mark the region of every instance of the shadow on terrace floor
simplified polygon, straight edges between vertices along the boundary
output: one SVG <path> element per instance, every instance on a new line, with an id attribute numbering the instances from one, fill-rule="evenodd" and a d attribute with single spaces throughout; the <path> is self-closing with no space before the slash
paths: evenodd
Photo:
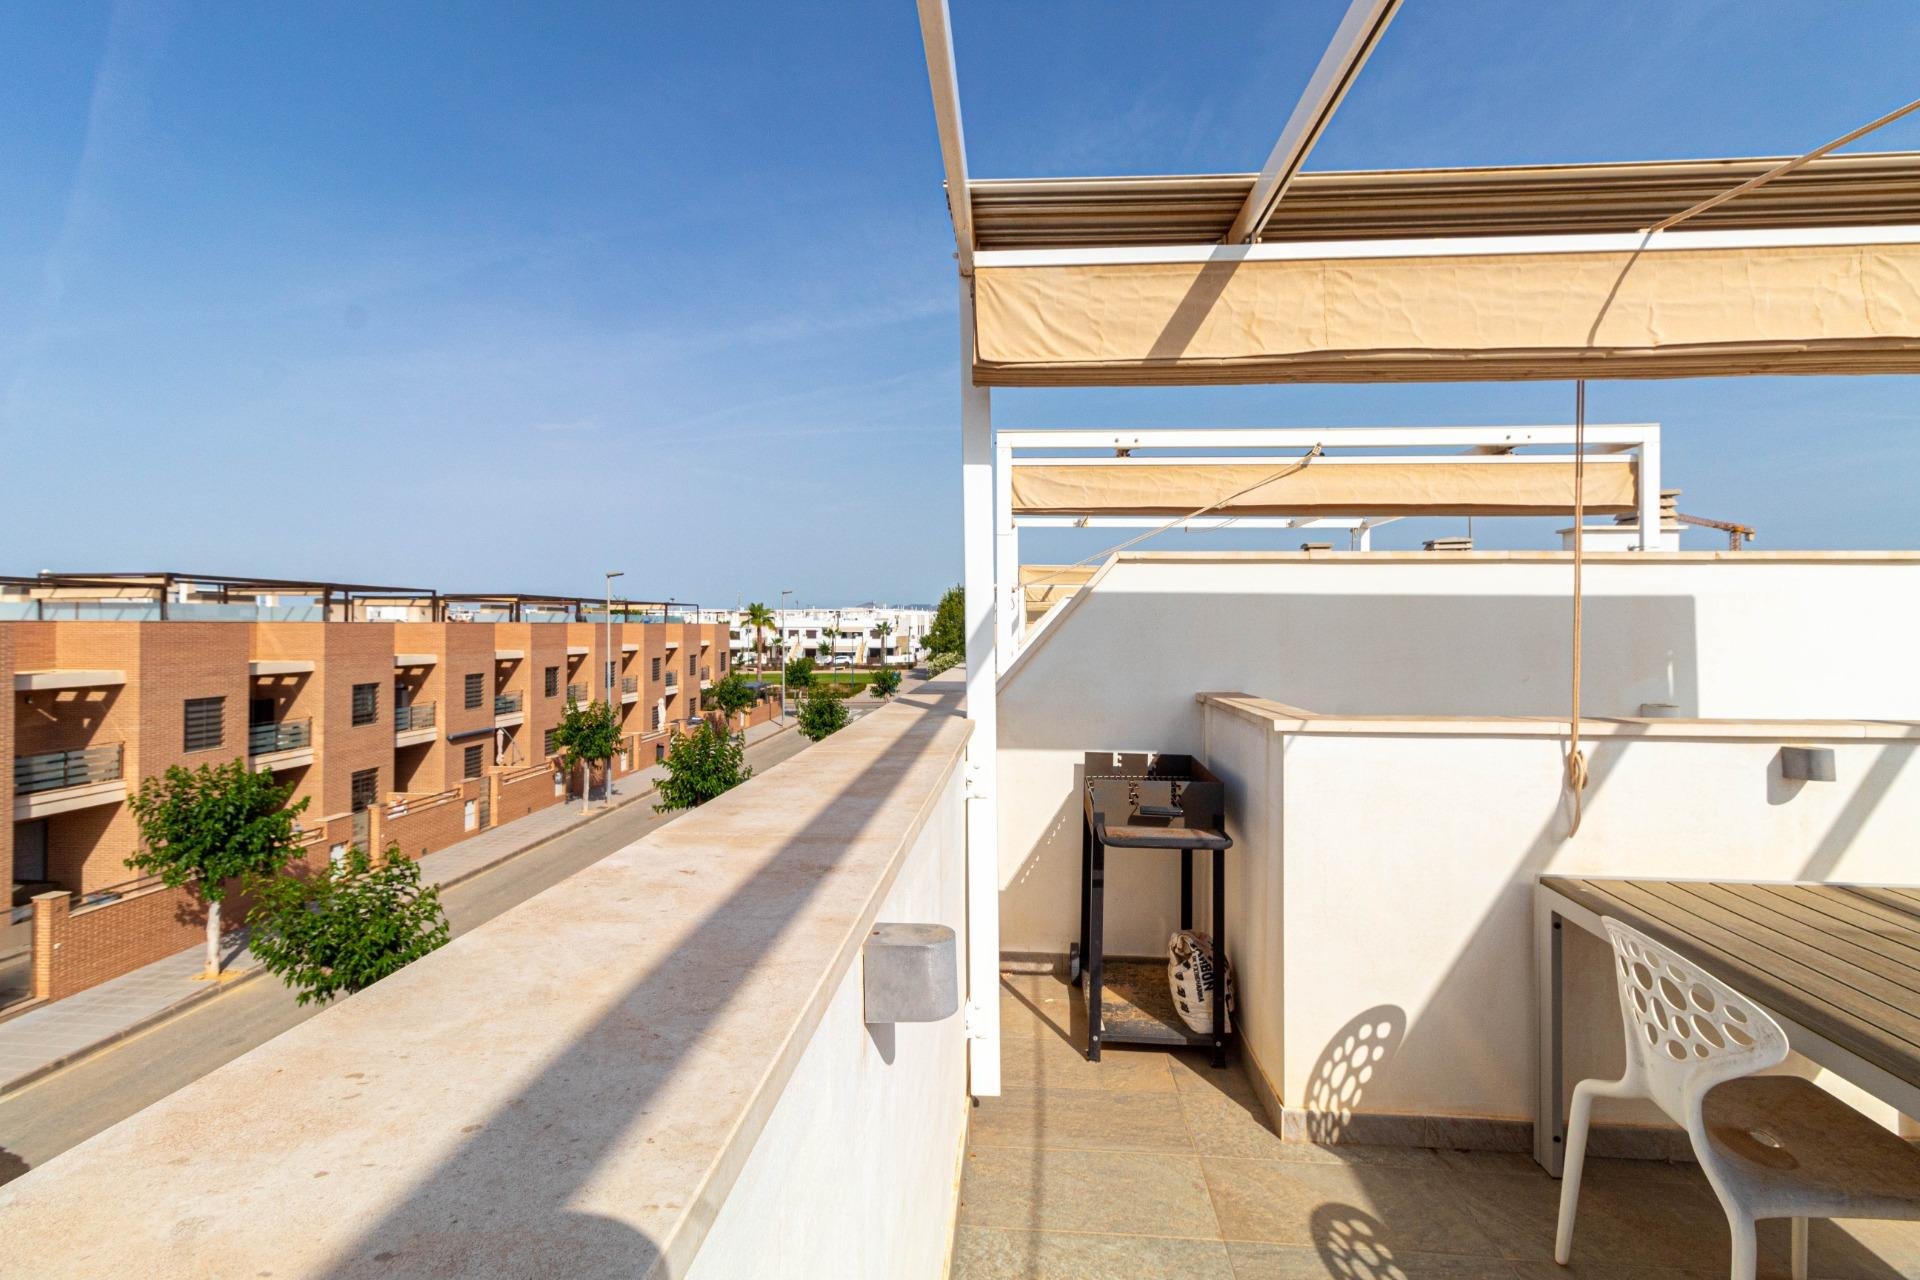
<path id="1" fill-rule="evenodd" d="M 766 954 L 803 919 L 856 840 L 892 803 L 913 769 L 933 752 L 939 723 L 958 713 L 958 685 L 912 690 L 895 701 L 937 714 L 897 717 L 821 743 L 784 768 L 811 768 L 822 781 L 835 777 L 836 752 L 854 749 L 864 764 L 835 794 L 819 796 L 810 816 L 799 818 L 747 881 L 688 930 L 672 964 L 648 970 L 486 1124 L 477 1126 L 410 1194 L 365 1228 L 327 1271 L 328 1280 L 414 1275 L 486 1275 L 647 1276 L 662 1261 L 662 1244 L 621 1220 L 579 1211 L 572 1205 L 619 1150 L 633 1160 L 634 1128 L 667 1089 L 689 1087 L 680 1074 L 697 1051 L 718 1051 L 703 1038 L 742 987 L 741 957 Z M 755 803 L 751 784 L 714 802 L 715 807 Z M 670 1026 L 656 1025 L 649 1016 L 662 1009 L 679 1009 Z M 714 849 L 715 858 L 759 851 Z"/>
<path id="2" fill-rule="evenodd" d="M 1575 1265 L 1561 1269 L 1550 1260 L 1559 1186 L 1523 1155 L 1285 1142 L 1273 1133 L 1241 1067 L 1214 1071 L 1200 1054 L 1109 1047 L 1099 1064 L 1088 1064 L 1076 1047 L 1085 1025 L 1077 993 L 1053 976 L 1005 975 L 1002 982 L 1004 1095 L 981 1103 L 973 1113 L 955 1244 L 953 1280 L 1421 1280 L 1677 1280 L 1726 1276 L 1729 1244 L 1722 1215 L 1695 1166 L 1641 1161 L 1590 1160 L 1575 1242 Z M 1817 1223 L 1812 1237 L 1813 1276 L 1889 1280 L 1920 1274 L 1920 1228 L 1907 1223 Z M 1762 1277 L 1787 1277 L 1786 1222 L 1762 1224 Z"/>

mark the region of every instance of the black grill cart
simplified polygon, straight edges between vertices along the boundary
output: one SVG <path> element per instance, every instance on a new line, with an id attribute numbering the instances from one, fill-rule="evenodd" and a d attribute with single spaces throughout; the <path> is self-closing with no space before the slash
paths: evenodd
<path id="1" fill-rule="evenodd" d="M 1225 984 L 1224 856 L 1232 841 L 1226 834 L 1224 785 L 1191 756 L 1162 753 L 1091 752 L 1085 755 L 1081 914 L 1076 978 L 1085 989 L 1088 1028 L 1087 1059 L 1098 1062 L 1103 1044 L 1191 1045 L 1211 1048 L 1213 1066 L 1225 1066 L 1228 1034 Z M 1192 1033 L 1174 1008 L 1164 964 L 1105 963 L 1103 935 L 1106 864 L 1109 850 L 1136 850 L 1151 854 L 1179 853 L 1181 864 L 1180 928 L 1193 928 L 1193 861 L 1195 851 L 1211 852 L 1211 921 L 1214 945 L 1212 1030 Z"/>

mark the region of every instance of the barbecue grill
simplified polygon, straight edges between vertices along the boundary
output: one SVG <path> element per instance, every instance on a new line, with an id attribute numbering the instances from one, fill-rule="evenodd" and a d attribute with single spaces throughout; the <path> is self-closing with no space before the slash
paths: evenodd
<path id="1" fill-rule="evenodd" d="M 1233 842 L 1225 833 L 1225 786 L 1193 757 L 1167 753 L 1090 752 L 1084 757 L 1082 879 L 1080 939 L 1071 962 L 1074 980 L 1085 987 L 1088 1016 L 1087 1058 L 1098 1062 L 1103 1043 L 1180 1044 L 1210 1047 L 1215 1066 L 1224 1066 L 1228 1034 L 1224 950 L 1224 855 Z M 1103 953 L 1105 870 L 1108 849 L 1179 852 L 1181 864 L 1181 929 L 1193 928 L 1193 855 L 1196 850 L 1211 852 L 1210 919 L 1216 960 L 1212 980 L 1212 1028 L 1206 1033 L 1192 1033 L 1174 1008 L 1164 965 L 1115 964 L 1110 974 Z"/>

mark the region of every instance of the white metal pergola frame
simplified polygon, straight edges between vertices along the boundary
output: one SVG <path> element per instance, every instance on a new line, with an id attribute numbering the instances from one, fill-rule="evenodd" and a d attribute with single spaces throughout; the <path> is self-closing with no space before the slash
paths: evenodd
<path id="1" fill-rule="evenodd" d="M 1221 466 L 1285 462 L 1284 455 L 1249 456 L 1254 450 L 1453 450 L 1418 455 L 1396 452 L 1340 456 L 1345 464 L 1459 464 L 1463 458 L 1493 467 L 1511 463 L 1572 462 L 1573 453 L 1518 453 L 1525 448 L 1574 446 L 1577 428 L 1569 424 L 1489 426 L 1087 429 L 1002 429 L 992 432 L 995 617 L 994 670 L 1002 673 L 1019 653 L 1023 611 L 1018 534 L 1022 528 L 1087 528 L 1205 530 L 1225 528 L 1346 530 L 1352 551 L 1370 550 L 1370 531 L 1405 516 L 1318 517 L 1310 515 L 1200 515 L 1182 518 L 1143 512 L 1094 512 L 1040 515 L 1015 513 L 1012 494 L 1014 470 L 1021 466 Z M 1655 547 L 1660 536 L 1660 425 L 1652 423 L 1588 424 L 1583 430 L 1588 454 L 1625 455 L 1636 465 L 1639 550 Z M 1193 450 L 1236 450 L 1235 454 L 1195 454 Z M 1131 456 L 1132 450 L 1180 450 Z"/>
<path id="2" fill-rule="evenodd" d="M 974 270 L 979 261 L 948 0 L 916 0 L 955 237 L 960 337 L 964 583 L 966 594 L 966 713 L 974 724 L 966 764 L 967 1026 L 970 1093 L 986 1097 L 1000 1093 L 1000 1033 L 997 988 L 1000 945 L 997 786 L 997 678 L 1020 602 L 1002 589 L 1018 592 L 1017 525 L 999 526 L 995 510 L 1010 510 L 1010 502 L 998 502 L 990 391 L 976 382 Z M 1093 260 L 1120 260 L 1141 254 L 1160 260 L 1218 261 L 1223 257 L 1282 258 L 1316 251 L 1307 246 L 1262 242 L 1262 232 L 1398 8 L 1399 0 L 1350 0 L 1345 15 L 1221 243 L 1164 247 L 1093 249 L 1083 255 Z M 1656 428 L 1652 438 L 1641 438 L 1640 513 L 1643 539 L 1658 533 L 1659 490 Z M 1356 245 L 1354 253 L 1420 256 L 1447 251 L 1436 242 L 1421 240 Z M 1510 247 L 1521 252 L 1558 252 L 1576 249 L 1577 237 L 1526 236 Z M 1465 428 L 1495 434 L 1465 447 L 1495 455 L 1515 446 L 1506 437 L 1518 428 Z M 1641 251 L 1684 243 L 1671 231 L 1639 239 Z M 1186 430 L 1179 441 L 1186 448 L 1207 448 L 1216 433 Z M 1570 428 L 1534 428 L 1565 435 L 1542 443 L 1572 443 Z M 1586 438 L 1601 449 L 1615 445 L 1597 428 Z M 1034 261 L 1070 258 L 1074 250 L 1044 251 Z M 1110 433 L 1116 449 L 1143 433 Z M 1320 442 L 1294 432 L 1298 448 Z M 1274 447 L 1285 447 L 1286 433 L 1273 432 Z M 1048 433 L 1029 433 L 1036 445 Z"/>
<path id="3" fill-rule="evenodd" d="M 973 271 L 975 238 L 948 0 L 916 0 L 956 241 L 960 327 L 964 582 L 966 599 L 966 715 L 974 722 L 965 773 L 967 816 L 967 997 L 964 1007 L 969 1048 L 969 1088 L 976 1097 L 1000 1093 L 1000 1033 L 997 988 L 1000 945 L 997 786 L 997 692 L 1002 610 L 996 570 L 994 447 L 989 390 L 975 382 Z M 1344 17 L 1233 224 L 1231 238 L 1255 242 L 1395 12 L 1400 0 L 1351 0 Z"/>

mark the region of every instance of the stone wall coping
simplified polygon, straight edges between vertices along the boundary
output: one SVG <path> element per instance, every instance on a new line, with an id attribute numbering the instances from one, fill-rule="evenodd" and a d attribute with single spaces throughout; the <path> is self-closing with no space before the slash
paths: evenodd
<path id="1" fill-rule="evenodd" d="M 706 806 L 685 815 L 1 1188 L 0 1235 L 43 1276 L 269 1274 L 281 1277 L 393 1274 L 682 1276 L 690 1265 L 905 860 L 960 764 L 972 725 L 960 716 L 963 684 L 953 677 L 922 686 Z"/>

